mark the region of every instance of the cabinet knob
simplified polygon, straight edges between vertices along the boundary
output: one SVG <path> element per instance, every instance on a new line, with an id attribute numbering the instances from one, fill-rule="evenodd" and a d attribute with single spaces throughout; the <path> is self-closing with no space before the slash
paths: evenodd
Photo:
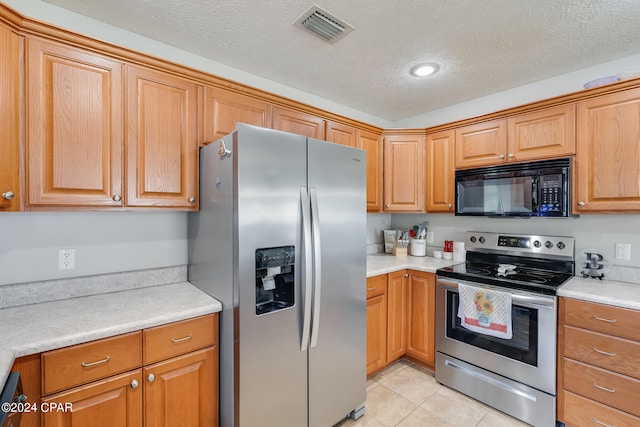
<path id="1" fill-rule="evenodd" d="M 153 374 L 149 374 L 148 378 L 147 379 L 148 382 L 151 383 L 155 381 L 155 375 Z"/>
<path id="2" fill-rule="evenodd" d="M 407 273 L 403 276 L 406 278 L 410 277 L 409 276 L 409 274 Z"/>
<path id="3" fill-rule="evenodd" d="M 116 202 L 120 202 L 121 200 L 121 196 L 117 194 L 115 194 L 112 199 Z"/>
<path id="4" fill-rule="evenodd" d="M 15 195 L 12 191 L 7 191 L 9 192 L 2 193 L 2 198 L 7 200 L 11 200 L 14 199 Z"/>
<path id="5" fill-rule="evenodd" d="M 131 388 L 135 389 L 139 386 L 139 382 L 138 381 L 134 379 L 135 380 L 132 380 L 130 385 L 131 387 Z"/>
<path id="6" fill-rule="evenodd" d="M 189 197 L 188 200 L 189 203 L 193 203 L 195 202 L 195 198 L 193 197 Z"/>
<path id="7" fill-rule="evenodd" d="M 448 204 L 448 208 L 451 209 L 453 205 L 452 204 Z"/>
<path id="8" fill-rule="evenodd" d="M 500 159 L 504 159 L 505 155 L 504 154 L 500 154 L 499 157 Z"/>
<path id="9" fill-rule="evenodd" d="M 510 158 L 514 158 L 514 154 L 513 153 L 509 153 L 508 156 Z"/>
<path id="10" fill-rule="evenodd" d="M 579 201 L 578 203 L 579 207 L 580 205 L 581 207 L 586 205 L 586 203 L 582 201 Z"/>
<path id="11" fill-rule="evenodd" d="M 392 206 L 390 204 L 386 204 L 386 207 L 389 208 Z"/>

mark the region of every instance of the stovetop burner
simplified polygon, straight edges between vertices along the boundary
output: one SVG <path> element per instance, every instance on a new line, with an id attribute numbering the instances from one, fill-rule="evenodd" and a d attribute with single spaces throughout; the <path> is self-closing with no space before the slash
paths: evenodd
<path id="1" fill-rule="evenodd" d="M 517 235 L 516 237 L 500 235 L 493 233 L 478 233 L 470 232 L 467 237 L 469 242 L 466 258 L 466 262 L 436 270 L 439 276 L 502 287 L 526 290 L 537 293 L 555 295 L 557 288 L 573 277 L 574 267 L 572 240 L 570 255 L 560 256 L 553 253 L 545 255 L 544 250 L 534 243 L 545 237 Z M 493 246 L 485 242 L 494 242 Z M 557 252 L 557 248 L 553 248 L 553 252 Z"/>

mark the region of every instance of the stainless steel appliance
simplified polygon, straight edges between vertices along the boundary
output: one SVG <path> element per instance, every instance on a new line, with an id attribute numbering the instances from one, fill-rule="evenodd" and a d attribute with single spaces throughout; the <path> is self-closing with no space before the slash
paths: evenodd
<path id="1" fill-rule="evenodd" d="M 366 394 L 366 166 L 364 151 L 288 133 L 239 124 L 233 133 L 201 149 L 200 188 L 201 210 L 189 216 L 189 281 L 222 302 L 220 338 L 220 426 L 259 426 L 332 426 L 348 415 L 355 418 L 363 413 Z"/>
<path id="2" fill-rule="evenodd" d="M 22 413 L 27 411 L 26 410 L 25 406 L 29 406 L 24 403 L 26 399 L 22 392 L 22 386 L 19 372 L 11 372 L 8 377 L 2 390 L 0 393 L 0 427 L 17 427 L 20 425 Z"/>
<path id="3" fill-rule="evenodd" d="M 436 380 L 506 413 L 535 426 L 555 426 L 556 406 L 557 288 L 574 275 L 574 240 L 570 237 L 558 237 L 478 232 L 468 232 L 466 238 L 466 262 L 437 270 L 436 303 L 436 357 L 435 372 Z M 458 315 L 459 298 L 458 283 L 511 293 L 512 306 L 511 315 L 513 334 L 511 339 L 497 338 L 464 328 Z"/>
<path id="4" fill-rule="evenodd" d="M 461 216 L 506 216 L 529 217 L 567 217 L 571 215 L 570 195 L 571 185 L 571 158 L 564 159 L 513 164 L 509 164 L 465 170 L 457 170 L 455 174 L 456 200 L 455 214 Z"/>

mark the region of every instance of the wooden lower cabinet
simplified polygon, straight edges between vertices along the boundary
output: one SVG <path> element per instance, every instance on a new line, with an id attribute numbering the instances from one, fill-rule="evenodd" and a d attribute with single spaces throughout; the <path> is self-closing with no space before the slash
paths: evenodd
<path id="1" fill-rule="evenodd" d="M 83 427 L 87 426 L 100 427 L 117 426 L 134 427 L 143 425 L 143 404 L 142 371 L 138 370 L 112 377 L 50 396 L 42 399 L 41 407 L 51 409 L 46 412 L 42 411 L 43 427 Z"/>
<path id="2" fill-rule="evenodd" d="M 381 275 L 372 277 L 367 279 L 367 306 L 366 310 L 367 322 L 367 376 L 370 376 L 387 366 L 387 275 Z"/>
<path id="3" fill-rule="evenodd" d="M 411 359 L 429 367 L 433 368 L 435 361 L 435 274 L 415 271 L 410 271 L 409 296 L 408 316 L 409 320 L 408 337 L 406 356 Z"/>
<path id="4" fill-rule="evenodd" d="M 435 274 L 431 273 L 411 270 L 403 270 L 391 273 L 367 278 L 367 375 L 370 376 L 403 357 L 433 370 L 435 359 Z"/>
<path id="5" fill-rule="evenodd" d="M 217 425 L 218 415 L 218 389 L 216 379 L 218 368 L 218 353 L 214 347 L 198 351 L 144 368 L 144 419 L 146 427 L 168 427 L 177 426 L 192 427 Z"/>
<path id="6" fill-rule="evenodd" d="M 640 330 L 637 326 L 640 322 L 640 311 L 633 310 L 566 298 L 560 298 L 559 310 L 558 353 L 558 419 L 570 427 L 579 427 L 588 425 L 640 426 L 640 409 L 637 403 L 637 397 L 640 392 Z"/>
<path id="7" fill-rule="evenodd" d="M 400 358 L 405 354 L 407 347 L 408 323 L 408 288 L 409 276 L 408 271 L 404 270 L 388 274 L 387 293 L 387 365 Z"/>

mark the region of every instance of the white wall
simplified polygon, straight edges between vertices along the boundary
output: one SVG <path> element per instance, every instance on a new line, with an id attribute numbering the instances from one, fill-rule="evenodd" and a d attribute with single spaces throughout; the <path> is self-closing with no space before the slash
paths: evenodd
<path id="1" fill-rule="evenodd" d="M 541 218 L 520 219 L 514 218 L 489 218 L 457 217 L 452 215 L 434 214 L 429 215 L 413 214 L 393 214 L 391 218 L 390 228 L 407 228 L 427 220 L 429 230 L 434 232 L 434 244 L 428 244 L 428 255 L 435 249 L 442 249 L 444 240 L 464 241 L 466 231 L 478 231 L 501 232 L 519 234 L 538 234 L 556 236 L 569 236 L 575 238 L 576 271 L 581 271 L 585 251 L 601 253 L 605 258 L 605 275 L 615 266 L 640 268 L 640 215 L 582 215 L 576 218 L 565 218 L 561 219 Z M 384 219 L 388 214 L 368 214 L 368 233 L 374 240 L 367 243 L 380 243 L 382 239 L 379 216 Z M 626 261 L 613 259 L 615 243 L 631 243 L 631 261 Z"/>
<path id="2" fill-rule="evenodd" d="M 63 212 L 50 213 L 37 212 L 0 213 L 0 285 L 61 278 L 182 265 L 187 265 L 187 213 L 181 212 Z M 58 251 L 62 248 L 76 248 L 76 269 L 58 271 Z"/>

